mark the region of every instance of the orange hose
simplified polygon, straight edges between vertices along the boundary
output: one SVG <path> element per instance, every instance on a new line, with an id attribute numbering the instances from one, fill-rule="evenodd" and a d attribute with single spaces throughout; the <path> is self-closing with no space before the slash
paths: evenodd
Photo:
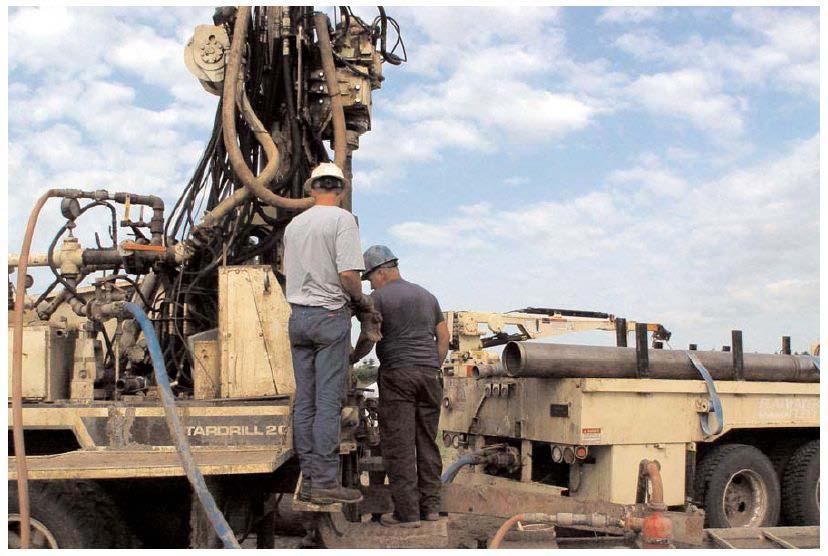
<path id="1" fill-rule="evenodd" d="M 490 549 L 497 549 L 500 545 L 507 534 L 517 522 L 526 519 L 526 514 L 518 514 L 511 517 L 502 524 L 494 536 L 488 547 Z"/>
<path id="2" fill-rule="evenodd" d="M 30 538 L 30 514 L 28 490 L 28 473 L 24 438 L 23 434 L 22 389 L 23 321 L 28 261 L 34 230 L 40 210 L 48 199 L 58 195 L 58 190 L 50 189 L 39 198 L 31 211 L 25 232 L 17 269 L 17 286 L 14 309 L 12 317 L 13 335 L 12 370 L 12 415 L 13 439 L 17 476 L 21 548 L 25 549 L 29 548 Z"/>
<path id="3" fill-rule="evenodd" d="M 649 478 L 652 488 L 651 496 L 648 502 L 652 505 L 658 505 L 660 506 L 664 504 L 664 495 L 663 482 L 660 473 L 660 467 L 658 463 L 654 461 L 650 461 L 645 465 L 645 470 Z"/>

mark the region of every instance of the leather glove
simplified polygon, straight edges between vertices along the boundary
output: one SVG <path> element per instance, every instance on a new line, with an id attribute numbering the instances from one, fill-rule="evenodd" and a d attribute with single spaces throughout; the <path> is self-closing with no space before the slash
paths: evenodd
<path id="1" fill-rule="evenodd" d="M 371 341 L 375 343 L 379 342 L 382 338 L 381 330 L 382 318 L 381 314 L 374 308 L 373 301 L 369 296 L 363 294 L 358 298 L 353 300 L 351 305 L 353 310 L 361 324 L 361 332 Z"/>
<path id="2" fill-rule="evenodd" d="M 381 314 L 375 311 L 359 313 L 357 317 L 361 324 L 361 331 L 371 342 L 375 343 L 379 342 L 382 338 L 381 330 L 382 318 Z"/>
<path id="3" fill-rule="evenodd" d="M 351 300 L 351 307 L 354 313 L 358 315 L 358 314 L 368 312 L 375 312 L 373 301 L 370 296 L 364 294 L 360 294 L 358 298 Z"/>

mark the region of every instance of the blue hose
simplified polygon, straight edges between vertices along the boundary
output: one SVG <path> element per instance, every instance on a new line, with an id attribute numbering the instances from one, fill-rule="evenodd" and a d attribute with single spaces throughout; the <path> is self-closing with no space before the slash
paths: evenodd
<path id="1" fill-rule="evenodd" d="M 161 349 L 152 324 L 141 308 L 135 304 L 127 302 L 124 308 L 131 313 L 141 328 L 146 340 L 151 358 L 159 394 L 164 407 L 165 415 L 170 434 L 173 439 L 187 477 L 197 495 L 200 502 L 216 533 L 223 543 L 225 548 L 241 549 L 234 534 L 209 491 L 202 475 L 194 459 L 176 411 L 175 400 L 172 392 Z"/>
<path id="2" fill-rule="evenodd" d="M 480 454 L 476 453 L 469 453 L 462 456 L 448 467 L 441 477 L 441 482 L 444 484 L 451 483 L 454 479 L 462 467 L 480 462 Z"/>

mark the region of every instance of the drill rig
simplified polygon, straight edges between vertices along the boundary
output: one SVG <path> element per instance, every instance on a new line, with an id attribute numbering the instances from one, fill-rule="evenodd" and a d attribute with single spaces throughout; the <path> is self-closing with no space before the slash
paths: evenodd
<path id="1" fill-rule="evenodd" d="M 9 255 L 9 267 L 18 271 L 17 287 L 9 286 L 12 413 L 15 440 L 10 462 L 10 512 L 21 517 L 31 513 L 32 537 L 51 546 L 119 546 L 135 541 L 147 546 L 209 546 L 216 540 L 180 479 L 188 466 L 176 456 L 176 437 L 164 422 L 176 413 L 202 475 L 206 475 L 222 508 L 236 531 L 249 532 L 274 514 L 263 509 L 282 485 L 294 484 L 289 411 L 294 385 L 286 322 L 290 311 L 283 294 L 282 241 L 285 228 L 294 216 L 314 203 L 302 187 L 314 166 L 331 160 L 325 141 L 348 181 L 340 205 L 351 211 L 352 153 L 359 148 L 359 137 L 371 129 L 372 93 L 383 85 L 383 63 L 399 65 L 406 60 L 398 23 L 380 7 L 373 18 L 364 19 L 346 7 L 337 8 L 333 23 L 325 13 L 301 6 L 217 8 L 211 24 L 199 25 L 184 49 L 184 63 L 208 93 L 219 96 L 211 137 L 192 175 L 170 211 L 160 197 L 134 192 L 69 189 L 50 189 L 35 205 L 20 255 Z M 342 444 L 345 474 L 356 472 L 357 442 L 375 426 L 359 408 L 359 391 L 351 391 Z M 64 220 L 45 254 L 28 253 L 38 213 L 48 199 L 58 199 Z M 73 232 L 92 209 L 111 212 L 110 245 L 82 245 Z M 174 518 L 161 526 L 134 525 L 152 517 L 147 491 L 177 492 L 163 500 L 161 506 L 191 509 L 191 520 Z M 55 280 L 39 297 L 26 296 L 28 266 L 49 267 Z M 168 381 L 175 407 L 162 411 L 160 387 Z M 151 330 L 143 329 L 127 306 L 146 314 Z M 27 528 L 17 528 L 17 539 L 26 545 Z M 272 527 L 264 527 L 261 539 L 272 538 Z M 239 490 L 231 501 L 220 493 Z M 72 507 L 57 507 L 70 498 Z"/>
<path id="2" fill-rule="evenodd" d="M 351 155 L 371 125 L 372 94 L 383 82 L 382 67 L 406 61 L 398 25 L 381 7 L 371 20 L 339 7 L 334 22 L 309 7 L 218 8 L 211 24 L 199 25 L 184 50 L 184 62 L 208 94 L 220 95 L 213 130 L 202 157 L 170 211 L 160 197 L 136 192 L 51 189 L 36 202 L 20 255 L 9 256 L 9 266 L 17 269 L 17 287 L 10 286 L 13 445 L 9 454 L 9 546 L 68 547 L 210 547 L 239 544 L 253 534 L 259 547 L 273 547 L 280 498 L 295 489 L 298 471 L 291 445 L 290 404 L 294 387 L 287 324 L 290 309 L 283 295 L 282 236 L 292 217 L 311 204 L 302 186 L 314 165 L 331 159 L 324 141 L 332 143 L 333 159 L 351 182 Z M 544 521 L 620 533 L 669 518 L 676 538 L 699 545 L 704 517 L 691 502 L 706 498 L 736 504 L 736 520 L 747 514 L 760 524 L 771 524 L 778 513 L 779 483 L 759 449 L 786 448 L 790 461 L 779 459 L 780 474 L 797 477 L 818 463 L 818 363 L 786 353 L 763 367 L 771 375 L 792 366 L 799 381 L 749 381 L 756 358 L 742 352 L 740 335 L 731 355 L 647 350 L 647 332 L 658 342 L 670 336 L 661 326 L 621 322 L 607 314 L 528 309 L 509 314 L 449 313 L 454 355 L 444 372 L 445 386 L 440 430 L 449 458 L 457 457 L 444 475 L 443 511 L 505 518 L 521 510 Z M 318 540 L 328 547 L 434 547 L 448 542 L 446 519 L 390 540 L 360 518 L 392 510 L 387 490 L 372 480 L 357 508 L 310 508 Z M 374 406 L 352 387 L 344 408 L 340 447 L 343 485 L 356 487 L 362 472 L 382 471 Z M 777 499 L 754 512 L 743 487 L 732 496 L 711 496 L 709 480 L 750 455 L 757 468 L 735 469 L 770 496 L 752 496 L 754 503 Z M 528 340 L 581 329 L 616 330 L 617 349 L 523 343 Z M 38 213 L 49 199 L 59 199 L 64 221 L 44 254 L 29 254 Z M 112 214 L 111 245 L 83 246 L 73 232 L 93 208 Z M 799 523 L 818 517 L 818 472 L 815 482 L 795 481 L 785 496 L 810 512 Z M 54 282 L 37 299 L 26 295 L 28 265 L 50 268 Z M 695 356 L 723 377 L 717 391 L 695 376 Z M 716 403 L 728 418 L 712 433 L 705 426 Z M 485 349 L 509 343 L 502 363 Z M 646 537 L 648 544 L 664 546 L 670 535 Z M 636 330 L 636 349 L 626 348 L 627 331 Z M 351 210 L 350 182 L 340 205 Z M 670 380 L 660 378 L 677 366 L 681 372 Z M 208 486 L 213 505 L 202 501 Z M 133 235 L 119 241 L 118 229 Z"/>

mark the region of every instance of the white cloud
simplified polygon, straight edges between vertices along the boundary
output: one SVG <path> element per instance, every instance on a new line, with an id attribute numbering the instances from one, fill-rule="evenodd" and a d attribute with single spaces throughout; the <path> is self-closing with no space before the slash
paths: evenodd
<path id="1" fill-rule="evenodd" d="M 516 8 L 474 9 L 439 8 L 399 10 L 396 16 L 405 23 L 407 44 L 411 61 L 404 70 L 422 75 L 422 81 L 403 90 L 394 101 L 375 113 L 375 125 L 371 137 L 366 137 L 362 151 L 363 160 L 373 162 L 374 166 L 358 175 L 372 191 L 381 178 L 390 179 L 404 175 L 407 164 L 437 157 L 444 151 L 452 149 L 491 152 L 513 144 L 547 143 L 558 141 L 569 134 L 587 128 L 597 116 L 613 108 L 600 92 L 623 81 L 624 77 L 608 68 L 606 60 L 577 63 L 566 53 L 564 32 L 556 25 L 559 11 L 548 8 Z M 554 76 L 560 86 L 541 85 Z M 424 129 L 423 120 L 436 124 Z"/>
<path id="2" fill-rule="evenodd" d="M 666 63 L 674 68 L 695 69 L 705 72 L 712 79 L 727 78 L 727 87 L 737 90 L 757 83 L 816 96 L 819 84 L 819 29 L 816 9 L 793 10 L 787 9 L 739 8 L 733 10 L 732 20 L 735 26 L 745 31 L 739 35 L 706 40 L 695 34 L 684 42 L 667 42 L 651 29 L 641 29 L 621 35 L 613 42 L 617 47 L 645 61 Z"/>
<path id="3" fill-rule="evenodd" d="M 675 343 L 699 342 L 708 348 L 726 343 L 730 328 L 743 328 L 749 349 L 772 349 L 781 334 L 793 334 L 803 345 L 818 336 L 819 182 L 819 135 L 795 144 L 778 158 L 727 173 L 715 180 L 685 183 L 663 163 L 647 156 L 634 168 L 614 172 L 604 188 L 564 201 L 539 201 L 529 206 L 496 209 L 485 205 L 460 207 L 455 217 L 436 222 L 412 221 L 392 226 L 389 231 L 401 244 L 401 259 L 423 284 L 441 283 L 439 295 L 451 301 L 451 308 L 502 310 L 528 305 L 569 306 L 604 310 L 633 318 L 660 320 L 676 332 Z M 652 187 L 654 179 L 684 190 L 680 197 L 635 195 Z M 479 291 L 498 291 L 495 298 L 480 298 Z M 439 279 L 432 274 L 439 267 Z"/>
<path id="4" fill-rule="evenodd" d="M 708 75 L 698 70 L 682 70 L 678 71 L 641 76 L 627 88 L 627 92 L 633 101 L 660 115 L 686 118 L 696 127 L 702 130 L 731 137 L 741 134 L 744 125 L 743 116 L 747 106 L 743 98 L 728 95 L 718 92 L 718 88 Z"/>
<path id="5" fill-rule="evenodd" d="M 686 192 L 687 184 L 685 180 L 663 167 L 655 160 L 635 167 L 614 171 L 609 178 L 609 182 L 620 184 L 631 184 L 637 186 L 639 192 L 650 195 L 674 197 L 678 197 Z"/>
<path id="6" fill-rule="evenodd" d="M 655 19 L 660 15 L 660 9 L 655 7 L 642 7 L 614 7 L 606 8 L 598 18 L 598 23 L 613 23 L 617 24 L 638 23 Z"/>
<path id="7" fill-rule="evenodd" d="M 49 187 L 100 188 L 158 193 L 169 202 L 177 195 L 202 152 L 218 98 L 205 93 L 181 61 L 185 35 L 191 32 L 194 21 L 210 22 L 210 9 L 170 9 L 156 10 L 81 8 L 23 8 L 10 10 L 9 35 L 9 205 L 29 208 L 39 193 Z M 96 209 L 83 218 L 96 222 L 78 231 L 84 242 L 92 242 L 88 229 L 105 229 L 106 213 Z M 8 227 L 12 246 L 18 243 L 26 211 L 10 211 Z M 56 229 L 56 211 L 45 211 L 39 227 Z M 38 234 L 34 248 L 43 249 L 50 238 Z M 193 132 L 204 139 L 193 139 Z"/>

